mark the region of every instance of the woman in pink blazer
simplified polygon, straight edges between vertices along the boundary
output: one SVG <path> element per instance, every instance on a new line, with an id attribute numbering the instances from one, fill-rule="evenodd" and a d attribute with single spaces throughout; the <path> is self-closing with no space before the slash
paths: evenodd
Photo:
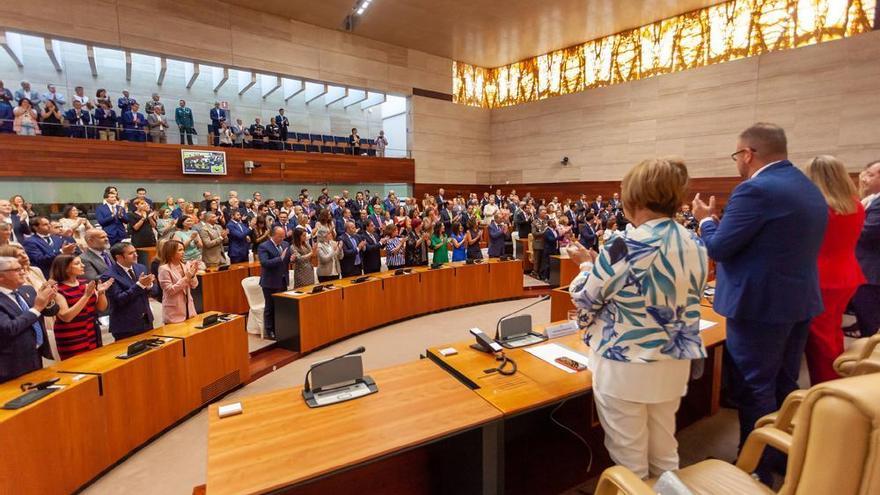
<path id="1" fill-rule="evenodd" d="M 160 259 L 161 263 L 158 270 L 158 279 L 163 292 L 162 306 L 163 310 L 163 319 L 165 324 L 182 322 L 196 315 L 191 290 L 199 285 L 196 275 L 198 268 L 198 262 L 183 263 L 184 247 L 182 243 L 176 240 L 169 240 L 163 246 Z"/>

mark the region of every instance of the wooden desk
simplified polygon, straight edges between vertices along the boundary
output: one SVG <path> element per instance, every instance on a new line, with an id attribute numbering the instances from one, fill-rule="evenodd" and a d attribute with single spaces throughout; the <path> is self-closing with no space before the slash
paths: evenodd
<path id="1" fill-rule="evenodd" d="M 567 255 L 550 255 L 550 286 L 566 286 L 570 284 L 579 273 L 579 267 L 574 264 Z"/>
<path id="2" fill-rule="evenodd" d="M 415 267 L 410 274 L 397 276 L 390 271 L 370 275 L 371 281 L 353 284 L 354 277 L 333 281 L 333 289 L 316 294 L 309 293 L 315 285 L 298 288 L 299 294 L 284 292 L 275 295 L 275 319 L 276 337 L 282 347 L 299 352 L 306 352 L 365 330 L 407 318 L 467 305 L 514 298 L 522 295 L 522 275 L 521 260 L 503 261 L 491 259 L 480 264 L 467 265 L 463 262 L 449 263 L 435 270 L 424 267 Z"/>
<path id="3" fill-rule="evenodd" d="M 48 369 L 42 369 L 0 385 L 0 405 L 22 394 L 19 385 L 26 382 L 35 383 L 55 378 L 63 388 L 36 402 L 18 410 L 0 410 L 0 452 L 5 453 L 0 464 L 0 494 L 49 494 L 72 493 L 103 470 L 111 461 L 105 440 L 104 421 L 101 412 L 102 398 L 99 394 L 99 377 L 88 375 L 73 381 L 75 375 L 58 373 Z"/>
<path id="4" fill-rule="evenodd" d="M 304 404 L 299 387 L 241 399 L 242 415 L 219 419 L 216 404 L 209 407 L 207 493 L 211 495 L 264 493 L 299 484 L 475 428 L 490 428 L 501 416 L 499 412 L 426 359 L 368 373 L 375 379 L 379 389 L 378 393 L 336 405 L 311 409 Z"/>
<path id="5" fill-rule="evenodd" d="M 551 313 L 550 317 L 551 321 L 560 321 L 569 319 L 567 315 L 569 310 L 574 310 L 575 306 L 572 302 L 571 297 L 568 291 L 569 287 L 567 285 L 551 290 Z"/>
<path id="6" fill-rule="evenodd" d="M 533 269 L 533 264 L 530 259 L 532 252 L 528 249 L 529 243 L 528 239 L 519 238 L 517 241 L 519 243 L 517 251 L 517 257 L 523 260 L 523 273 L 530 273 Z"/>
<path id="7" fill-rule="evenodd" d="M 228 270 L 220 271 L 214 270 L 208 271 L 198 276 L 199 286 L 192 291 L 197 312 L 217 311 L 222 313 L 245 314 L 250 310 L 241 282 L 251 274 L 251 268 L 250 263 L 237 263 L 230 266 Z M 197 305 L 201 301 L 201 306 Z"/>

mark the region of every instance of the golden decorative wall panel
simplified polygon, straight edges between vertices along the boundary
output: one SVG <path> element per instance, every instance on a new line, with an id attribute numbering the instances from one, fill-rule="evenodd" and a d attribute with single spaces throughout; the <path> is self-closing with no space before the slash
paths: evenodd
<path id="1" fill-rule="evenodd" d="M 502 107 L 585 90 L 728 61 L 774 51 L 800 47 L 851 36 L 872 30 L 877 0 L 730 0 L 714 6 L 690 12 L 633 29 L 496 68 L 483 68 L 459 62 L 453 63 L 453 96 L 456 103 L 489 108 Z"/>

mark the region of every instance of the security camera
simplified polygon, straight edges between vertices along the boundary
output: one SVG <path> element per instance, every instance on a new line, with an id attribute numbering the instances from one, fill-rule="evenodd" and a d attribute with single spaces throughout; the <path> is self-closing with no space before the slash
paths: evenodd
<path id="1" fill-rule="evenodd" d="M 567 166 L 569 163 L 569 159 L 567 156 L 563 156 L 560 162 L 560 164 L 563 166 Z"/>
<path id="2" fill-rule="evenodd" d="M 251 174 L 255 168 L 258 168 L 262 166 L 260 163 L 256 163 L 252 161 L 248 160 L 249 161 L 244 161 L 244 173 L 247 174 Z"/>

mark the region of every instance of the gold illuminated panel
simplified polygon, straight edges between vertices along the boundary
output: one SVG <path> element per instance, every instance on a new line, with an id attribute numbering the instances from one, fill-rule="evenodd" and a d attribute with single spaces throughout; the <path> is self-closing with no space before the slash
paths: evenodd
<path id="1" fill-rule="evenodd" d="M 877 0 L 730 0 L 720 4 L 570 47 L 497 68 L 483 68 L 459 62 L 453 63 L 453 96 L 456 103 L 489 108 L 502 107 L 723 62 L 780 50 L 800 47 L 851 36 L 872 30 Z"/>

